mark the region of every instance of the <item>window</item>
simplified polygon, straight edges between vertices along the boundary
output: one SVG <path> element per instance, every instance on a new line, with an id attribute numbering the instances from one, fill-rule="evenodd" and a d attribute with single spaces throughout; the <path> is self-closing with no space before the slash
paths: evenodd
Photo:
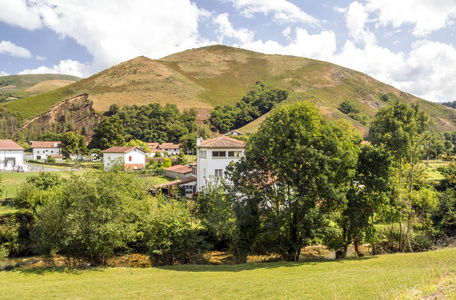
<path id="1" fill-rule="evenodd" d="M 204 167 L 203 172 L 203 178 L 206 178 L 206 170 Z"/>
<path id="2" fill-rule="evenodd" d="M 132 161 L 132 156 L 129 156 L 129 161 Z"/>
<path id="3" fill-rule="evenodd" d="M 212 157 L 217 157 L 222 158 L 226 157 L 226 151 L 212 151 Z"/>
<path id="4" fill-rule="evenodd" d="M 215 169 L 215 178 L 222 178 L 223 176 L 223 170 L 221 169 Z"/>
<path id="5" fill-rule="evenodd" d="M 228 151 L 228 157 L 235 158 L 233 157 L 239 158 L 240 156 L 240 151 Z"/>
<path id="6" fill-rule="evenodd" d="M 206 151 L 201 150 L 200 153 L 200 157 L 202 158 L 206 158 Z"/>

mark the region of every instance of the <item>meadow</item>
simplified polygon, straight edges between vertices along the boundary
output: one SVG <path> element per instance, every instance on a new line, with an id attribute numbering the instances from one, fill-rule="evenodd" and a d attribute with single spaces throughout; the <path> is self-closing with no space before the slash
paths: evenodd
<path id="1" fill-rule="evenodd" d="M 14 299 L 85 298 L 94 299 L 107 298 L 114 299 L 137 298 L 180 299 L 214 299 L 231 299 L 235 298 L 250 299 L 272 298 L 277 299 L 380 299 L 405 298 L 418 299 L 419 295 L 433 293 L 442 280 L 446 280 L 456 272 L 456 248 L 445 249 L 419 253 L 395 254 L 339 260 L 315 260 L 300 262 L 285 262 L 251 263 L 236 265 L 183 265 L 168 267 L 134 268 L 122 267 L 112 268 L 72 269 L 64 267 L 38 268 L 29 269 L 19 268 L 0 272 L 0 277 L 3 287 L 0 291 L 0 299 Z"/>

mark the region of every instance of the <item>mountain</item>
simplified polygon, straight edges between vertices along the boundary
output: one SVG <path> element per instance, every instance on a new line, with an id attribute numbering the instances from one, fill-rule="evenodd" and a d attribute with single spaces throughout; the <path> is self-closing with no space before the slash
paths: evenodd
<path id="1" fill-rule="evenodd" d="M 80 80 L 80 78 L 75 76 L 56 74 L 31 74 L 29 75 L 16 75 L 0 76 L 0 94 L 10 94 L 14 97 L 22 98 L 45 93 L 70 84 Z"/>
<path id="2" fill-rule="evenodd" d="M 85 93 L 93 103 L 93 109 L 101 115 L 108 110 L 111 104 L 126 105 L 142 105 L 150 103 L 176 104 L 179 109 L 198 108 L 200 121 L 208 117 L 210 111 L 217 105 L 234 104 L 242 98 L 258 81 L 262 81 L 267 88 L 282 88 L 290 91 L 290 95 L 285 102 L 290 103 L 297 101 L 311 101 L 319 107 L 324 117 L 329 120 L 347 119 L 365 135 L 370 121 L 378 109 L 397 100 L 409 103 L 417 103 L 433 120 L 432 131 L 443 131 L 456 130 L 456 110 L 436 103 L 429 102 L 380 82 L 365 74 L 330 63 L 299 57 L 280 55 L 268 55 L 226 46 L 216 45 L 186 51 L 170 55 L 156 61 L 145 57 L 138 57 L 119 64 L 92 76 L 69 85 L 41 95 L 21 99 L 5 104 L 4 109 L 20 114 L 24 122 L 51 109 L 62 101 Z M 339 111 L 338 106 L 346 99 L 351 101 L 361 115 L 365 117 L 367 122 L 360 122 Z M 240 131 L 252 132 L 256 130 L 265 116 L 244 127 Z"/>

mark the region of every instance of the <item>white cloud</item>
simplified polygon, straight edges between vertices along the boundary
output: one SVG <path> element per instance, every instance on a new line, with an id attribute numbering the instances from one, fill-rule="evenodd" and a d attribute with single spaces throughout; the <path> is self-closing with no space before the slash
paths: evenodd
<path id="1" fill-rule="evenodd" d="M 0 72 L 0 76 L 8 76 L 9 74 L 7 72 L 1 71 Z"/>
<path id="2" fill-rule="evenodd" d="M 0 54 L 4 54 L 13 56 L 18 57 L 27 58 L 31 58 L 32 56 L 31 52 L 27 49 L 16 45 L 9 41 L 1 41 L 0 44 Z"/>
<path id="3" fill-rule="evenodd" d="M 244 28 L 234 29 L 232 25 L 228 19 L 229 14 L 226 13 L 218 15 L 214 20 L 214 23 L 219 26 L 218 32 L 219 34 L 218 39 L 219 43 L 223 43 L 224 37 L 232 38 L 237 40 L 242 43 L 247 43 L 252 41 L 254 37 L 254 33 Z"/>
<path id="4" fill-rule="evenodd" d="M 275 41 L 269 40 L 265 42 L 259 40 L 252 42 L 243 44 L 242 47 L 251 50 L 269 54 L 280 54 L 293 55 L 325 60 L 333 56 L 333 55 L 336 50 L 336 40 L 334 32 L 330 31 L 323 31 L 318 34 L 311 35 L 304 29 L 298 27 L 296 30 L 296 36 L 289 44 L 284 46 Z"/>
<path id="5" fill-rule="evenodd" d="M 76 76 L 81 77 L 85 77 L 89 75 L 86 70 L 87 70 L 87 66 L 79 62 L 70 59 L 66 60 L 62 60 L 59 64 L 54 66 L 50 68 L 45 66 L 41 66 L 35 69 L 26 69 L 18 73 L 19 75 L 26 74 L 45 74 L 49 73 L 54 74 L 64 74 Z"/>
<path id="6" fill-rule="evenodd" d="M 119 0 L 34 0 L 25 7 L 19 5 L 21 9 L 9 9 L 11 15 L 7 18 L 4 13 L 0 13 L 0 21 L 30 29 L 37 28 L 41 25 L 36 22 L 27 23 L 21 20 L 29 14 L 29 18 L 41 20 L 42 26 L 47 27 L 63 37 L 70 37 L 83 46 L 93 55 L 94 60 L 89 72 L 98 71 L 139 55 L 143 55 L 153 58 L 157 58 L 190 48 L 210 44 L 207 40 L 200 38 L 198 31 L 198 22 L 200 18 L 207 18 L 208 12 L 200 9 L 189 0 L 133 0 L 129 1 Z M 0 12 L 5 7 L 14 6 L 5 3 L 18 1 L 2 1 Z"/>
<path id="7" fill-rule="evenodd" d="M 285 0 L 263 1 L 265 0 L 227 0 L 233 3 L 233 6 L 237 9 L 241 11 L 241 14 L 248 18 L 252 18 L 256 14 L 261 14 L 268 15 L 269 13 L 273 14 L 273 20 L 279 24 L 288 23 L 301 23 L 308 24 L 317 25 L 321 22 L 319 20 L 304 12 L 298 7 L 292 3 Z"/>
<path id="8" fill-rule="evenodd" d="M 47 58 L 43 56 L 38 56 L 37 54 L 36 59 L 41 61 L 45 61 Z"/>
<path id="9" fill-rule="evenodd" d="M 26 0 L 16 0 L 12 1 L 10 0 L 6 0 L 1 2 L 0 16 L 0 20 L 8 24 L 21 27 L 26 29 L 31 30 L 37 29 L 41 27 L 41 21 L 37 9 L 29 6 Z"/>
<path id="10" fill-rule="evenodd" d="M 286 39 L 291 40 L 291 29 L 292 28 L 288 27 L 286 29 L 282 31 L 282 37 L 283 35 Z"/>
<path id="11" fill-rule="evenodd" d="M 353 38 L 355 42 L 372 45 L 376 44 L 376 38 L 374 34 L 367 29 L 365 25 L 368 20 L 368 13 L 365 9 L 364 5 L 360 4 L 361 3 L 355 1 L 351 3 L 346 11 L 345 15 L 346 23 L 349 35 Z"/>
<path id="12" fill-rule="evenodd" d="M 413 34 L 420 37 L 425 36 L 432 32 L 446 27 L 453 24 L 456 14 L 456 0 L 367 0 L 366 7 L 369 11 L 378 13 L 378 20 L 382 26 L 391 25 L 396 28 L 398 28 L 405 24 L 410 24 L 414 25 Z"/>

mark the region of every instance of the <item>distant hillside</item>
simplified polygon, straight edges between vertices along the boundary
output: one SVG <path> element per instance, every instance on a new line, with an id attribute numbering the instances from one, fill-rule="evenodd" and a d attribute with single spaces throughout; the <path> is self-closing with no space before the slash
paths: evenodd
<path id="1" fill-rule="evenodd" d="M 80 80 L 80 78 L 75 76 L 56 74 L 33 74 L 29 75 L 18 75 L 0 76 L 0 93 L 10 93 L 17 97 L 27 97 L 48 92 L 60 87 L 62 87 Z"/>
<path id="2" fill-rule="evenodd" d="M 218 105 L 236 103 L 259 81 L 263 82 L 267 88 L 281 88 L 289 90 L 290 94 L 285 103 L 291 103 L 297 101 L 310 101 L 317 105 L 326 119 L 347 119 L 365 135 L 370 122 L 379 108 L 397 100 L 409 103 L 419 103 L 421 107 L 433 120 L 432 130 L 437 131 L 456 130 L 456 110 L 415 97 L 380 82 L 365 74 L 325 62 L 298 57 L 279 55 L 268 55 L 231 47 L 217 45 L 179 52 L 155 61 L 142 56 L 119 64 L 92 76 L 69 85 L 44 94 L 22 99 L 6 104 L 5 108 L 22 116 L 22 122 L 50 110 L 61 101 L 83 94 L 88 94 L 96 112 L 101 114 L 107 111 L 111 104 L 126 105 L 156 103 L 164 104 L 169 103 L 176 104 L 179 109 L 198 108 L 200 115 L 200 120 L 207 117 L 209 111 Z M 364 125 L 338 110 L 338 106 L 346 99 L 351 101 L 368 122 Z M 265 115 L 242 129 L 247 132 L 255 132 Z"/>

